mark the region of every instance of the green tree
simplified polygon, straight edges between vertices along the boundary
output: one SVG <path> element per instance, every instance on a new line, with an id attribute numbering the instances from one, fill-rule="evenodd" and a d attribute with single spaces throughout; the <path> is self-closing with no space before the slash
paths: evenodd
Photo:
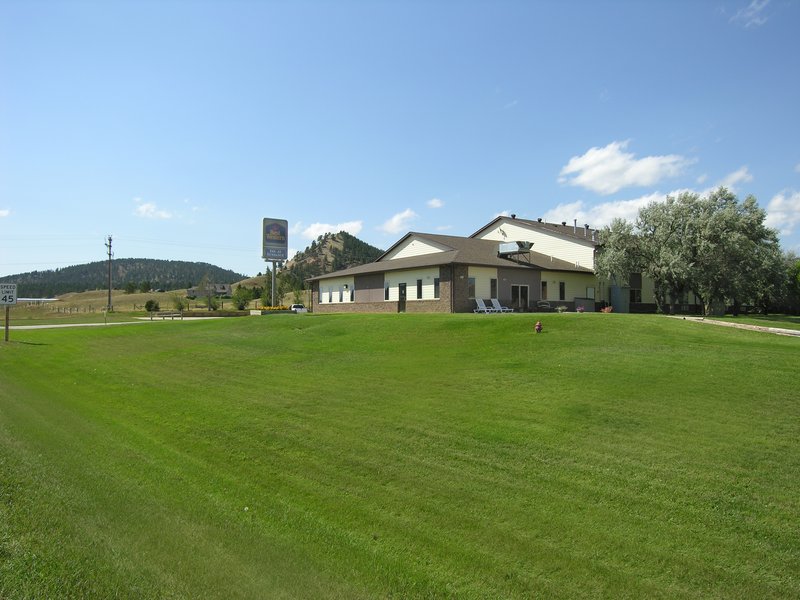
<path id="1" fill-rule="evenodd" d="M 800 313 L 800 258 L 795 253 L 790 251 L 784 257 L 784 262 L 786 275 L 784 293 L 781 303 L 784 311 L 794 314 Z"/>
<path id="2" fill-rule="evenodd" d="M 152 289 L 151 282 L 149 281 L 142 281 L 139 285 L 139 289 L 142 293 L 146 293 L 150 291 Z"/>
<path id="3" fill-rule="evenodd" d="M 759 208 L 755 197 L 749 196 L 741 204 L 733 193 L 724 188 L 720 188 L 697 202 L 699 209 L 694 216 L 693 227 L 687 238 L 692 254 L 690 286 L 703 301 L 705 314 L 711 314 L 713 307 L 729 300 L 737 305 L 743 297 L 755 300 L 754 296 L 761 296 L 761 303 L 773 293 L 768 282 L 774 276 L 773 257 L 780 255 L 776 232 L 764 226 L 765 212 Z"/>
<path id="4" fill-rule="evenodd" d="M 127 294 L 131 294 L 135 293 L 136 289 L 136 285 L 134 282 L 130 281 L 125 284 L 124 292 Z"/>
<path id="5" fill-rule="evenodd" d="M 782 267 L 780 250 L 776 233 L 764 225 L 765 214 L 751 195 L 740 203 L 734 194 L 721 187 L 704 198 L 692 193 L 682 193 L 677 198 L 667 197 L 666 202 L 654 202 L 641 209 L 634 225 L 618 220 L 604 230 L 602 237 L 603 242 L 596 264 L 597 275 L 624 286 L 630 272 L 640 271 L 654 281 L 656 303 L 663 312 L 668 301 L 673 312 L 674 305 L 684 293 L 691 290 L 702 300 L 705 314 L 711 314 L 715 306 L 731 301 L 735 308 L 743 301 L 758 304 L 764 310 L 781 295 Z"/>
<path id="6" fill-rule="evenodd" d="M 237 286 L 232 293 L 231 298 L 237 310 L 245 310 L 250 302 L 253 298 L 253 292 L 250 288 L 246 288 L 242 286 Z"/>
<path id="7" fill-rule="evenodd" d="M 693 226 L 694 220 L 693 216 L 697 209 L 698 195 L 686 192 L 677 197 L 667 196 L 664 202 L 652 202 L 640 210 L 635 225 L 639 246 L 641 272 L 654 281 L 655 300 L 659 311 L 675 313 L 675 306 L 689 289 L 689 283 L 693 262 L 691 247 L 686 242 Z"/>

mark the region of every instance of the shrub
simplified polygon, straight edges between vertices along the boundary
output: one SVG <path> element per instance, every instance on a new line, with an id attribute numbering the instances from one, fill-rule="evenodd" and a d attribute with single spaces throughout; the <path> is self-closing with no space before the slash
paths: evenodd
<path id="1" fill-rule="evenodd" d="M 613 308 L 610 304 L 609 306 L 602 307 L 600 310 L 600 312 L 607 313 L 611 313 L 613 312 Z"/>
<path id="2" fill-rule="evenodd" d="M 146 301 L 145 306 L 145 310 L 148 312 L 156 312 L 160 310 L 159 303 L 155 300 L 151 299 Z"/>
<path id="3" fill-rule="evenodd" d="M 172 299 L 173 308 L 176 310 L 181 311 L 188 309 L 188 300 L 182 297 L 178 294 L 174 294 L 171 299 Z"/>
<path id="4" fill-rule="evenodd" d="M 567 311 L 568 310 L 567 306 L 561 305 L 560 305 L 556 307 L 556 311 L 559 313 L 563 313 Z"/>

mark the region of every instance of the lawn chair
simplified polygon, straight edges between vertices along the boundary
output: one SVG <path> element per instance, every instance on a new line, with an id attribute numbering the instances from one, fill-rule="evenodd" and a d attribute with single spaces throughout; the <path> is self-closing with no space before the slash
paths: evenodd
<path id="1" fill-rule="evenodd" d="M 476 298 L 475 300 L 477 307 L 473 312 L 478 313 L 483 313 L 485 314 L 497 312 L 494 308 L 490 308 L 486 306 L 484 300 L 480 298 Z"/>
<path id="2" fill-rule="evenodd" d="M 496 313 L 497 312 L 505 313 L 508 312 L 512 312 L 515 310 L 509 307 L 505 307 L 500 304 L 498 299 L 492 297 L 491 303 Z"/>

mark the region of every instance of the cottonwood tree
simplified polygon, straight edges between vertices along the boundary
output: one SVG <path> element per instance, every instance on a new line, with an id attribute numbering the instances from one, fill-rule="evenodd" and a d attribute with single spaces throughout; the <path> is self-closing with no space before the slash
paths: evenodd
<path id="1" fill-rule="evenodd" d="M 730 300 L 737 306 L 743 300 L 753 301 L 759 299 L 761 304 L 770 298 L 772 284 L 779 271 L 776 260 L 781 255 L 776 232 L 764 225 L 765 214 L 753 196 L 748 196 L 741 204 L 728 189 L 721 188 L 698 200 L 699 211 L 694 217 L 694 229 L 688 240 L 695 258 L 691 271 L 690 286 L 703 301 L 705 314 L 710 314 L 714 305 Z"/>
<path id="2" fill-rule="evenodd" d="M 641 271 L 643 265 L 642 246 L 640 237 L 631 223 L 619 218 L 614 218 L 610 226 L 604 228 L 601 235 L 602 244 L 595 261 L 595 272 L 599 277 L 608 281 L 614 285 L 625 286 L 629 284 L 630 274 Z"/>
<path id="3" fill-rule="evenodd" d="M 674 314 L 676 305 L 688 290 L 691 273 L 694 263 L 692 248 L 686 243 L 691 236 L 694 225 L 698 198 L 696 194 L 685 192 L 676 197 L 668 196 L 664 202 L 652 202 L 640 210 L 635 225 L 641 250 L 642 259 L 641 272 L 654 281 L 654 293 L 657 306 L 660 312 L 666 312 L 665 308 L 669 303 L 669 311 Z"/>
<path id="4" fill-rule="evenodd" d="M 785 283 L 781 300 L 781 305 L 784 311 L 794 314 L 800 313 L 800 259 L 794 251 L 789 251 L 784 255 Z"/>
<path id="5" fill-rule="evenodd" d="M 783 265 L 776 232 L 764 225 L 765 214 L 751 195 L 740 203 L 734 194 L 723 187 L 703 198 L 691 192 L 682 193 L 676 198 L 670 196 L 663 202 L 654 202 L 641 209 L 635 223 L 631 225 L 616 221 L 603 231 L 603 244 L 597 260 L 597 274 L 621 285 L 627 283 L 627 273 L 639 270 L 654 281 L 656 304 L 663 313 L 668 299 L 673 312 L 675 303 L 688 291 L 692 291 L 702 300 L 705 314 L 710 314 L 714 306 L 729 300 L 733 302 L 736 310 L 742 301 L 757 303 L 763 310 L 780 292 Z"/>

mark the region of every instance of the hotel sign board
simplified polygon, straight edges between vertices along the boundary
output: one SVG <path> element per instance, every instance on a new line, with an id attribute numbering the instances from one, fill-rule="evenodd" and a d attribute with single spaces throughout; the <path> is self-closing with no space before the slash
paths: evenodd
<path id="1" fill-rule="evenodd" d="M 279 219 L 263 218 L 262 235 L 263 249 L 262 258 L 268 261 L 284 261 L 288 259 L 288 221 Z"/>
<path id="2" fill-rule="evenodd" d="M 0 305 L 4 305 L 8 306 L 17 304 L 17 284 L 0 283 Z"/>

